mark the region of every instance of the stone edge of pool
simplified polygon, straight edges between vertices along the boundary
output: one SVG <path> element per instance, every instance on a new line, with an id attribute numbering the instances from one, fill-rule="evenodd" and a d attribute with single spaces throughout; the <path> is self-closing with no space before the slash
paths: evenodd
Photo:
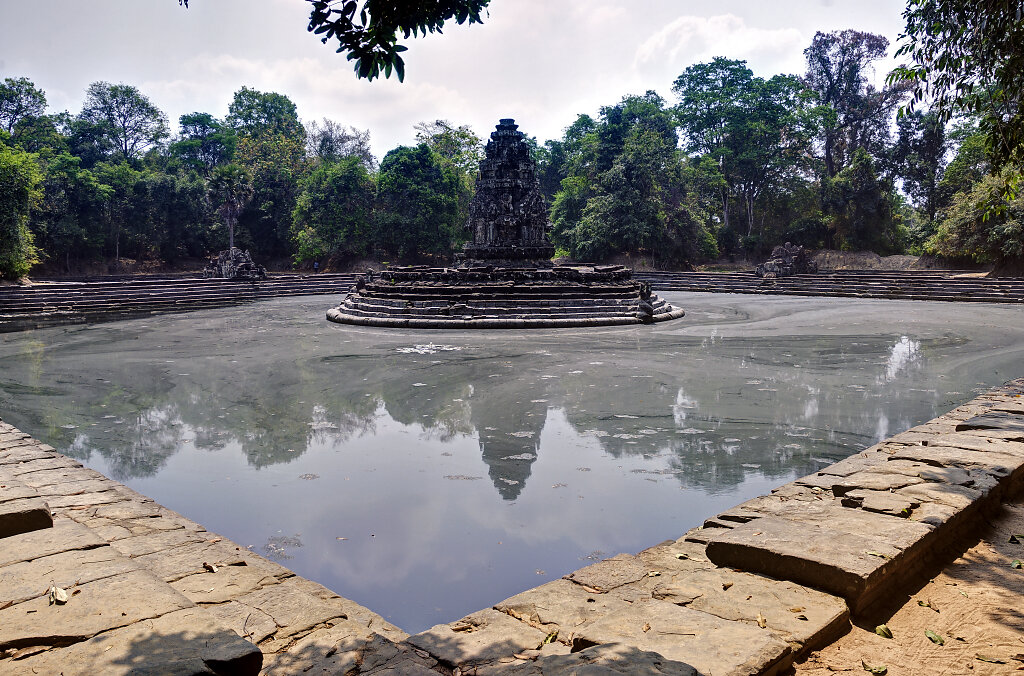
<path id="1" fill-rule="evenodd" d="M 305 673 L 320 668 L 343 674 L 542 674 L 595 665 L 626 673 L 696 674 L 774 674 L 846 633 L 850 620 L 935 568 L 933 553 L 967 533 L 1024 487 L 1024 378 L 985 393 L 950 412 L 706 520 L 702 526 L 636 554 L 618 554 L 462 618 L 410 636 L 371 611 L 221 536 L 67 457 L 0 421 L 0 672 L 29 673 L 120 673 L 159 667 L 220 674 Z"/>

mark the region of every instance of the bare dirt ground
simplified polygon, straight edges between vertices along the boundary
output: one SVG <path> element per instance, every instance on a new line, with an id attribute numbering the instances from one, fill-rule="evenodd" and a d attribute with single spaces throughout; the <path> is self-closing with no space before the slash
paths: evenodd
<path id="1" fill-rule="evenodd" d="M 894 676 L 934 676 L 1015 674 L 1024 673 L 1024 570 L 1013 567 L 1014 560 L 1024 560 L 1024 498 L 1010 504 L 972 541 L 961 543 L 960 547 L 940 554 L 948 563 L 934 578 L 922 580 L 912 594 L 896 599 L 887 607 L 856 623 L 850 632 L 828 647 L 812 654 L 794 668 L 797 676 L 831 676 L 837 673 L 867 674 L 872 673 Z M 875 627 L 884 623 L 892 633 L 892 639 L 876 634 Z M 937 643 L 926 632 L 934 633 Z"/>

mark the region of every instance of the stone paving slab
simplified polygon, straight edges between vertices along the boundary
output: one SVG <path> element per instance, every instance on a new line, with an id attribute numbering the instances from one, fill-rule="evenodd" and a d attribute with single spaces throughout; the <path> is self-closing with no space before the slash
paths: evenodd
<path id="1" fill-rule="evenodd" d="M 70 591 L 68 603 L 61 605 L 51 605 L 45 595 L 0 610 L 0 650 L 30 646 L 60 646 L 83 641 L 103 632 L 193 606 L 191 601 L 159 580 L 146 572 L 135 570 L 126 573 L 84 584 Z"/>
<path id="2" fill-rule="evenodd" d="M 714 534 L 709 541 L 707 551 L 709 559 L 719 566 L 737 568 L 795 582 L 845 598 L 855 612 L 876 597 L 883 581 L 903 555 L 902 550 L 861 535 L 841 532 L 818 524 L 796 522 L 781 518 L 766 517 Z"/>
<path id="3" fill-rule="evenodd" d="M 105 541 L 89 529 L 70 519 L 58 517 L 54 519 L 53 527 L 44 531 L 39 530 L 5 538 L 0 545 L 0 572 L 5 566 L 73 550 L 85 550 L 106 545 Z"/>
<path id="4" fill-rule="evenodd" d="M 793 658 L 789 645 L 764 629 L 739 622 L 724 620 L 713 615 L 662 601 L 653 600 L 645 603 L 637 603 L 610 614 L 582 629 L 573 640 L 575 648 L 612 644 L 627 645 L 643 651 L 655 652 L 670 660 L 690 665 L 699 673 L 711 676 L 774 674 L 789 666 Z"/>
<path id="5" fill-rule="evenodd" d="M 57 674 L 65 676 L 113 676 L 147 674 L 190 676 L 194 674 L 258 674 L 262 666 L 263 656 L 259 649 L 211 619 L 205 612 L 189 607 L 102 634 L 80 643 L 13 662 L 3 667 L 10 676 Z"/>
<path id="6" fill-rule="evenodd" d="M 450 668 L 466 668 L 486 664 L 495 664 L 501 659 L 511 657 L 522 651 L 539 649 L 544 643 L 548 634 L 515 619 L 507 614 L 491 609 L 485 609 L 469 615 L 454 623 L 437 625 L 419 634 L 411 636 L 407 639 L 408 644 L 429 654 Z"/>
<path id="7" fill-rule="evenodd" d="M 53 521 L 49 505 L 40 497 L 29 497 L 0 502 L 0 538 L 52 527 Z"/>
<path id="8" fill-rule="evenodd" d="M 91 549 L 69 551 L 14 564 L 0 568 L 0 602 L 11 601 L 15 604 L 46 595 L 51 584 L 67 589 L 105 578 L 138 570 L 131 562 L 108 545 Z"/>

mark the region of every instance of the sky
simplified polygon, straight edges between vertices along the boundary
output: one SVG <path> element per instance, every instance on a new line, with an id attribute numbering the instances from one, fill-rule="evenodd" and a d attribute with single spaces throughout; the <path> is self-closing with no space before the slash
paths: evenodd
<path id="1" fill-rule="evenodd" d="M 902 26 L 903 0 L 492 0 L 483 25 L 445 27 L 445 33 L 407 42 L 405 80 L 357 80 L 349 61 L 306 31 L 309 4 L 302 0 L 191 0 L 188 10 L 173 0 L 51 0 L 41 3 L 25 0 L 0 0 L 0 78 L 26 76 L 47 93 L 50 112 L 80 112 L 87 85 L 99 80 L 135 85 L 169 116 L 174 131 L 180 115 L 200 111 L 224 117 L 234 92 L 243 86 L 285 94 L 294 101 L 303 122 L 325 118 L 371 132 L 371 145 L 378 158 L 397 145 L 415 143 L 415 123 L 440 119 L 469 126 L 484 139 L 501 117 L 514 117 L 522 130 L 542 141 L 555 138 L 582 113 L 596 115 L 600 106 L 616 104 L 624 96 L 654 90 L 673 103 L 672 82 L 690 65 L 720 56 L 745 60 L 757 76 L 805 72 L 803 52 L 817 31 L 853 29 L 880 34 L 890 39 L 890 58 Z M 895 62 L 891 58 L 879 63 L 874 77 L 878 86 Z"/>

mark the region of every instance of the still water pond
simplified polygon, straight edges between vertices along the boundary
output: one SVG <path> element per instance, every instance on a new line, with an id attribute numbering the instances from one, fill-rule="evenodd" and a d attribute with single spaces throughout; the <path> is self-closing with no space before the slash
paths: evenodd
<path id="1" fill-rule="evenodd" d="M 40 330 L 0 336 L 0 417 L 198 522 L 369 607 L 411 633 L 456 618 L 616 552 L 634 552 L 680 534 L 715 513 L 952 408 L 991 386 L 1024 374 L 1024 310 L 995 305 L 668 293 L 666 297 L 689 311 L 685 319 L 652 327 L 517 332 L 421 332 L 344 327 L 323 320 L 333 297 L 279 299 L 242 307 L 79 327 Z"/>

